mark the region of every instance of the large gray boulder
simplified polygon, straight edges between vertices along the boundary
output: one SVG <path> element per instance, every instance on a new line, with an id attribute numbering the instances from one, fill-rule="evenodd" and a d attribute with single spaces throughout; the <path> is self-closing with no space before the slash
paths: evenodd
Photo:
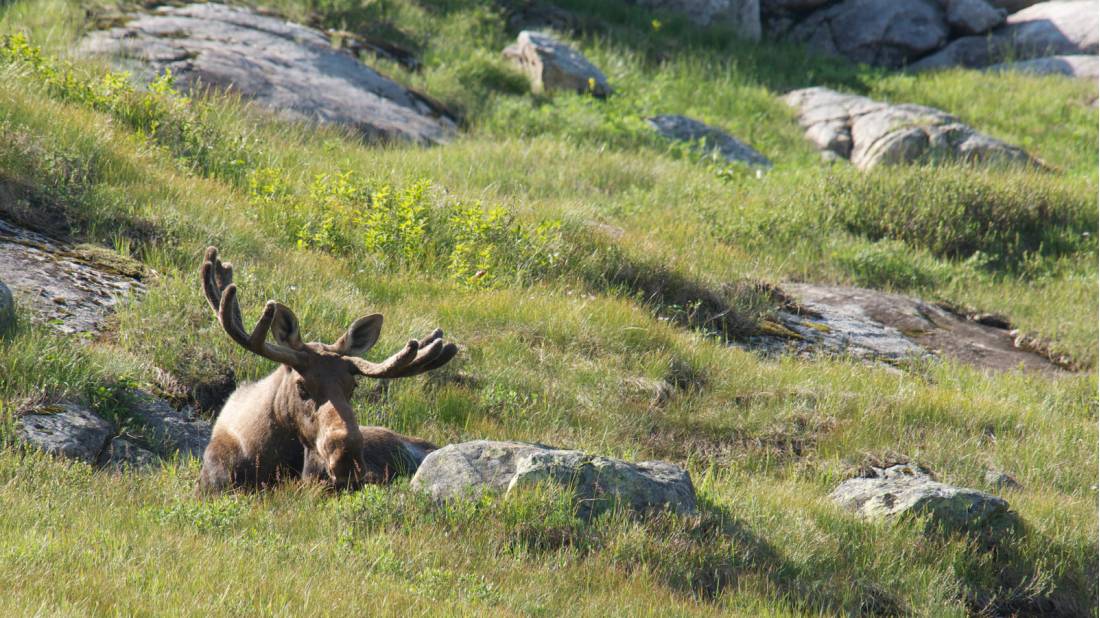
<path id="1" fill-rule="evenodd" d="M 718 24 L 726 25 L 734 29 L 740 37 L 750 40 L 759 40 L 761 36 L 760 0 L 633 0 L 637 5 L 652 9 L 680 13 L 696 24 L 703 26 Z"/>
<path id="2" fill-rule="evenodd" d="M 71 402 L 64 402 L 35 408 L 17 417 L 15 430 L 17 439 L 24 444 L 51 454 L 95 464 L 114 430 L 112 425 L 87 408 Z"/>
<path id="3" fill-rule="evenodd" d="M 815 87 L 790 92 L 784 98 L 786 103 L 796 109 L 800 123 L 806 131 L 806 137 L 829 157 L 847 159 L 860 170 L 868 170 L 880 165 L 915 163 L 946 160 L 984 163 L 1041 164 L 1023 150 L 976 131 L 953 116 L 934 108 L 910 104 L 891 104 L 874 101 L 866 97 L 842 93 L 825 88 Z"/>
<path id="4" fill-rule="evenodd" d="M 947 24 L 954 29 L 963 33 L 972 35 L 985 33 L 1005 22 L 1007 11 L 993 7 L 984 0 L 944 0 Z"/>
<path id="5" fill-rule="evenodd" d="M 936 0 L 842 0 L 837 3 L 818 10 L 792 28 L 788 36 L 790 40 L 804 43 L 814 51 L 847 58 L 855 62 L 888 67 L 898 67 L 940 47 L 947 41 L 949 30 L 944 9 Z"/>
<path id="6" fill-rule="evenodd" d="M 1093 0 L 1075 0 L 1062 2 L 1044 2 L 1030 6 L 1009 16 L 1004 24 L 989 36 L 972 36 L 958 38 L 937 52 L 910 64 L 910 69 L 917 71 L 958 66 L 974 68 L 981 68 L 1010 59 L 1019 60 L 1061 55 L 1097 55 L 1100 38 L 1100 10 Z"/>
<path id="7" fill-rule="evenodd" d="M 1096 80 L 1100 75 L 1100 56 L 1094 55 L 1064 55 L 1002 63 L 990 66 L 986 70 L 993 72 L 1016 72 L 1037 75 L 1061 75 L 1083 79 Z"/>
<path id="8" fill-rule="evenodd" d="M 4 283 L 0 280 L 0 333 L 4 332 L 13 325 L 15 318 L 15 309 L 14 300 L 11 292 Z"/>
<path id="9" fill-rule="evenodd" d="M 144 286 L 127 263 L 122 263 L 117 254 L 105 255 L 107 251 L 85 246 L 74 246 L 10 224 L 0 219 L 0 270 L 10 291 L 31 320 L 65 334 L 96 332 L 120 301 L 138 296 L 144 292 Z M 4 318 L 0 308 L 0 322 Z"/>
<path id="10" fill-rule="evenodd" d="M 854 478 L 841 483 L 830 496 L 838 505 L 867 519 L 883 519 L 904 516 L 930 516 L 935 523 L 951 529 L 978 529 L 998 524 L 1008 512 L 1008 503 L 1003 499 L 978 490 L 957 487 L 935 481 L 925 470 L 913 465 L 895 465 L 887 468 L 872 468 L 868 477 Z"/>
<path id="11" fill-rule="evenodd" d="M 159 465 L 160 459 L 156 454 L 133 441 L 122 437 L 116 437 L 109 442 L 103 450 L 97 461 L 100 467 L 119 472 L 141 470 Z"/>
<path id="12" fill-rule="evenodd" d="M 766 169 L 771 167 L 772 163 L 756 150 L 720 129 L 691 118 L 679 115 L 661 115 L 648 118 L 647 123 L 661 136 L 674 141 L 689 143 L 707 155 L 714 153 L 731 163 L 741 163 L 754 167 Z"/>
<path id="13" fill-rule="evenodd" d="M 376 72 L 345 51 L 333 49 L 327 36 L 318 30 L 246 9 L 211 3 L 159 8 L 154 12 L 133 14 L 124 25 L 91 33 L 80 43 L 79 54 L 111 57 L 118 65 L 146 79 L 170 69 L 182 87 L 210 86 L 235 92 L 291 119 L 348 125 L 370 138 L 430 144 L 446 142 L 457 130 L 454 121 L 441 113 L 436 104 Z"/>
<path id="14" fill-rule="evenodd" d="M 604 97 L 613 92 L 603 73 L 578 51 L 548 34 L 525 30 L 517 35 L 517 41 L 503 50 L 503 55 L 521 69 L 529 78 L 533 93 L 545 93 L 556 91 L 570 91 Z"/>
<path id="15" fill-rule="evenodd" d="M 616 502 L 638 513 L 668 509 L 679 514 L 695 513 L 696 507 L 695 493 L 689 474 L 678 466 L 663 462 L 630 463 L 622 460 L 521 442 L 503 442 L 482 440 L 449 445 L 431 453 L 424 459 L 411 482 L 412 487 L 425 492 L 439 502 L 476 497 L 486 492 L 507 494 L 517 489 L 548 482 L 570 488 L 575 492 L 581 516 L 590 516 Z"/>
<path id="16" fill-rule="evenodd" d="M 201 458 L 211 436 L 211 426 L 209 422 L 186 413 L 190 408 L 178 411 L 164 400 L 140 389 L 130 390 L 129 397 L 131 405 L 130 412 L 141 429 L 142 436 L 155 452 L 164 457 L 175 456 Z"/>

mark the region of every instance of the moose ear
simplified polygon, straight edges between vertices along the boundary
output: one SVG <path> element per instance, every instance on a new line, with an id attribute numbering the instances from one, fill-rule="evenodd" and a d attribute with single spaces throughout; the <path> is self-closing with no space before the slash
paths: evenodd
<path id="1" fill-rule="evenodd" d="M 270 330 L 273 337 L 278 344 L 297 350 L 302 348 L 299 328 L 297 319 L 293 312 L 287 307 L 281 304 L 276 304 L 275 314 L 271 326 Z"/>
<path id="2" fill-rule="evenodd" d="M 380 313 L 362 317 L 351 324 L 347 331 L 332 347 L 333 351 L 345 356 L 361 356 L 371 349 L 379 339 L 383 321 L 383 317 Z"/>

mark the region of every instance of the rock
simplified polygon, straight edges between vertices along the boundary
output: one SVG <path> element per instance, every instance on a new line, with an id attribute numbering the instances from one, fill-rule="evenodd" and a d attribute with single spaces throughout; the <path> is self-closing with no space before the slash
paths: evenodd
<path id="1" fill-rule="evenodd" d="M 988 469 L 985 474 L 984 479 L 987 484 L 998 490 L 1012 490 L 1021 489 L 1022 485 L 1012 476 L 1002 471 L 994 469 Z"/>
<path id="2" fill-rule="evenodd" d="M 429 100 L 376 72 L 345 51 L 333 49 L 327 36 L 318 30 L 241 8 L 206 3 L 160 8 L 152 13 L 134 13 L 124 25 L 90 33 L 79 45 L 81 55 L 110 56 L 121 68 L 147 79 L 169 68 L 181 87 L 208 86 L 233 91 L 291 119 L 351 126 L 370 138 L 386 141 L 409 141 L 425 145 L 445 142 L 456 133 L 456 124 Z"/>
<path id="3" fill-rule="evenodd" d="M 89 463 L 95 463 L 114 430 L 113 425 L 86 408 L 70 401 L 36 408 L 16 418 L 16 436 L 20 442 L 52 454 Z"/>
<path id="4" fill-rule="evenodd" d="M 1010 59 L 1021 60 L 1060 55 L 1097 55 L 1100 38 L 1100 10 L 1095 2 L 1088 0 L 1075 0 L 1063 2 L 1044 2 L 1031 6 L 1009 16 L 1004 25 L 993 31 L 992 36 L 972 36 L 958 38 L 939 51 L 911 64 L 909 68 L 915 71 L 953 67 L 981 68 Z"/>
<path id="5" fill-rule="evenodd" d="M 1094 80 L 1100 77 L 1100 58 L 1096 55 L 1064 55 L 996 64 L 988 67 L 987 71 L 996 72 L 1018 72 L 1039 75 L 1063 75 L 1071 77 Z"/>
<path id="6" fill-rule="evenodd" d="M 143 436 L 156 452 L 165 457 L 170 457 L 178 453 L 181 457 L 190 457 L 201 458 L 210 439 L 211 427 L 209 423 L 201 419 L 191 418 L 186 414 L 175 409 L 164 400 L 140 389 L 134 389 L 128 392 L 132 416 L 142 427 Z"/>
<path id="7" fill-rule="evenodd" d="M 144 292 L 144 285 L 129 272 L 123 272 L 119 265 L 82 246 L 73 246 L 9 224 L 0 219 L 0 271 L 14 296 L 27 311 L 32 322 L 44 324 L 64 334 L 97 332 L 107 316 L 121 300 L 137 296 Z"/>
<path id="8" fill-rule="evenodd" d="M 988 0 L 988 3 L 993 7 L 1005 10 L 1008 13 L 1014 13 L 1027 7 L 1045 1 L 1043 0 Z"/>
<path id="9" fill-rule="evenodd" d="M 15 309 L 14 300 L 11 292 L 4 283 L 0 280 L 0 334 L 6 331 L 14 324 L 15 318 Z"/>
<path id="10" fill-rule="evenodd" d="M 1025 151 L 978 132 L 951 115 L 933 108 L 910 104 L 892 104 L 877 102 L 865 97 L 841 93 L 820 87 L 791 91 L 783 99 L 796 110 L 807 137 L 821 149 L 848 159 L 859 169 L 867 170 L 881 164 L 921 163 L 931 161 L 953 160 L 977 163 L 1002 163 L 1042 165 Z"/>
<path id="11" fill-rule="evenodd" d="M 690 118 L 678 115 L 661 115 L 648 118 L 647 123 L 663 137 L 680 142 L 689 142 L 706 154 L 716 153 L 729 163 L 741 163 L 760 168 L 769 168 L 773 165 L 768 159 L 752 148 L 720 129 Z"/>
<path id="12" fill-rule="evenodd" d="M 695 492 L 688 473 L 680 467 L 664 462 L 629 463 L 621 460 L 522 442 L 499 442 L 482 440 L 449 445 L 431 453 L 425 458 L 411 482 L 413 488 L 424 491 L 437 501 L 475 497 L 487 492 L 509 493 L 517 487 L 529 487 L 544 481 L 574 488 L 582 516 L 592 515 L 616 501 L 638 513 L 666 509 L 682 514 L 693 514 L 696 509 Z"/>
<path id="13" fill-rule="evenodd" d="M 761 12 L 779 12 L 783 11 L 796 12 L 802 12 L 815 9 L 829 3 L 832 0 L 761 0 Z"/>
<path id="14" fill-rule="evenodd" d="M 957 487 L 938 482 L 919 467 L 903 464 L 884 468 L 872 468 L 873 477 L 850 479 L 840 484 L 829 496 L 840 506 L 868 519 L 886 519 L 905 515 L 914 516 L 930 515 L 933 521 L 950 529 L 978 529 L 997 524 L 1008 512 L 1008 503 L 1000 498 L 978 490 Z"/>
<path id="15" fill-rule="evenodd" d="M 517 42 L 503 50 L 503 55 L 517 65 L 530 79 L 533 92 L 538 93 L 557 91 L 572 91 L 580 93 L 589 93 L 601 98 L 610 94 L 612 90 L 602 72 L 593 65 L 579 52 L 549 35 L 527 30 L 518 33 Z"/>
<path id="16" fill-rule="evenodd" d="M 653 10 L 661 10 L 683 14 L 691 21 L 699 26 L 724 25 L 731 27 L 742 38 L 755 41 L 761 38 L 760 0 L 633 0 L 638 5 Z"/>
<path id="17" fill-rule="evenodd" d="M 801 313 L 783 308 L 777 313 L 778 327 L 787 330 L 787 335 L 779 331 L 749 339 L 745 347 L 770 353 L 791 352 L 798 354 L 828 353 L 848 355 L 862 360 L 895 363 L 902 360 L 937 355 L 979 367 L 1000 370 L 1018 369 L 1056 374 L 1065 371 L 1047 357 L 1015 346 L 1014 337 L 1009 331 L 968 319 L 938 305 L 899 295 L 851 287 L 791 283 L 782 286 L 782 292 L 799 306 Z"/>
<path id="18" fill-rule="evenodd" d="M 843 0 L 815 12 L 791 29 L 788 37 L 791 41 L 804 43 L 814 51 L 844 57 L 856 62 L 888 67 L 898 67 L 942 46 L 947 40 L 949 30 L 943 8 L 934 0 Z"/>
<path id="19" fill-rule="evenodd" d="M 97 460 L 99 466 L 121 472 L 121 471 L 134 470 L 158 466 L 160 462 L 159 457 L 151 451 L 126 438 L 117 437 L 109 442 Z"/>
<path id="20" fill-rule="evenodd" d="M 1002 24 L 1007 16 L 1007 11 L 995 8 L 983 0 L 945 0 L 946 20 L 949 26 L 956 30 L 966 34 L 980 34 L 985 33 Z"/>

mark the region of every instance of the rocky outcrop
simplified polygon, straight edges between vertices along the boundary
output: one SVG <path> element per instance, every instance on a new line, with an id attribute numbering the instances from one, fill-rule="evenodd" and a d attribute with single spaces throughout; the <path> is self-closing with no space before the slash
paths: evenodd
<path id="1" fill-rule="evenodd" d="M 155 452 L 164 457 L 182 456 L 187 457 L 201 458 L 211 434 L 211 425 L 204 420 L 192 417 L 189 409 L 177 410 L 162 399 L 156 397 L 143 390 L 135 389 L 129 393 L 130 412 L 136 423 L 140 425 L 142 436 Z"/>
<path id="2" fill-rule="evenodd" d="M 98 458 L 97 463 L 101 467 L 119 472 L 144 469 L 159 465 L 160 459 L 156 454 L 133 441 L 122 437 L 116 437 L 108 443 Z"/>
<path id="3" fill-rule="evenodd" d="M 905 464 L 882 468 L 871 468 L 869 476 L 847 480 L 839 485 L 830 496 L 838 505 L 867 519 L 883 519 L 904 516 L 929 516 L 934 523 L 950 529 L 965 529 L 974 530 L 997 525 L 1008 513 L 1008 503 L 1002 499 L 979 490 L 962 488 L 938 482 L 925 470 L 917 466 Z"/>
<path id="4" fill-rule="evenodd" d="M 818 354 L 841 354 L 867 361 L 893 363 L 903 360 L 933 356 L 945 357 L 981 368 L 1058 373 L 1065 371 L 1052 360 L 1017 344 L 1017 340 L 1003 323 L 992 327 L 985 315 L 978 315 L 968 318 L 939 305 L 895 294 L 850 287 L 790 283 L 782 286 L 783 293 L 790 301 L 793 307 L 778 311 L 778 323 L 772 327 L 773 332 L 749 339 L 746 347 L 772 353 Z"/>
<path id="5" fill-rule="evenodd" d="M 15 309 L 14 300 L 11 292 L 4 283 L 0 280 L 0 334 L 4 333 L 14 324 L 15 318 Z"/>
<path id="6" fill-rule="evenodd" d="M 182 87 L 211 87 L 235 92 L 291 119 L 351 126 L 370 138 L 430 144 L 445 142 L 455 133 L 456 124 L 429 99 L 411 91 L 366 66 L 348 52 L 333 49 L 327 36 L 318 30 L 244 9 L 212 3 L 160 8 L 154 12 L 134 14 L 121 26 L 90 33 L 79 46 L 79 54 L 110 57 L 118 65 L 147 80 L 169 69 Z"/>
<path id="7" fill-rule="evenodd" d="M 526 30 L 519 33 L 516 42 L 503 50 L 503 55 L 521 69 L 529 78 L 533 93 L 547 93 L 555 91 L 569 91 L 603 97 L 613 92 L 603 73 L 578 51 L 547 34 Z"/>
<path id="8" fill-rule="evenodd" d="M 716 154 L 729 163 L 741 163 L 754 167 L 766 169 L 771 167 L 772 163 L 764 156 L 749 146 L 720 129 L 690 118 L 678 115 L 661 115 L 648 118 L 647 123 L 661 136 L 674 141 L 687 143 L 705 155 Z"/>
<path id="9" fill-rule="evenodd" d="M 90 464 L 96 462 L 114 431 L 113 425 L 90 410 L 75 403 L 64 402 L 35 408 L 16 418 L 16 438 L 24 444 L 61 457 L 80 460 Z"/>
<path id="10" fill-rule="evenodd" d="M 1100 58 L 1096 55 L 1064 55 L 1002 63 L 990 66 L 987 70 L 993 72 L 1017 72 L 1038 75 L 1061 75 L 1083 79 L 1096 80 L 1100 75 Z"/>
<path id="11" fill-rule="evenodd" d="M 486 492 L 507 494 L 518 489 L 549 482 L 573 490 L 581 516 L 590 516 L 616 503 L 637 513 L 667 509 L 680 514 L 694 513 L 696 509 L 695 492 L 688 473 L 678 466 L 663 462 L 630 463 L 622 460 L 521 442 L 475 441 L 449 445 L 431 453 L 424 459 L 411 482 L 412 488 L 426 492 L 438 502 L 476 497 Z"/>
<path id="12" fill-rule="evenodd" d="M 944 0 L 946 22 L 953 29 L 960 32 L 973 35 L 987 32 L 1005 22 L 1007 11 L 993 7 L 984 0 Z"/>
<path id="13" fill-rule="evenodd" d="M 9 224 L 0 219 L 0 273 L 31 321 L 44 324 L 53 329 L 66 334 L 97 332 L 107 315 L 123 300 L 144 293 L 144 286 L 137 276 L 141 269 L 140 265 L 102 249 L 65 243 Z"/>
<path id="14" fill-rule="evenodd" d="M 1022 60 L 1061 55 L 1097 55 L 1100 36 L 1100 10 L 1092 0 L 1075 0 L 1063 2 L 1045 2 L 1033 5 L 1009 16 L 1003 26 L 995 30 L 988 36 L 972 36 L 959 38 L 939 51 L 913 63 L 910 68 L 915 71 L 953 67 L 981 68 L 1010 59 Z"/>
<path id="15" fill-rule="evenodd" d="M 947 160 L 977 163 L 1001 163 L 1042 165 L 1023 150 L 976 131 L 955 117 L 934 108 L 910 104 L 892 104 L 874 101 L 866 97 L 841 93 L 824 88 L 809 88 L 791 92 L 784 97 L 785 101 L 796 110 L 807 137 L 829 158 L 847 159 L 859 169 L 866 170 L 882 165 L 931 162 Z"/>
<path id="16" fill-rule="evenodd" d="M 653 10 L 659 10 L 680 13 L 699 26 L 722 25 L 732 28 L 741 37 L 753 41 L 761 39 L 760 0 L 633 0 L 638 5 Z"/>

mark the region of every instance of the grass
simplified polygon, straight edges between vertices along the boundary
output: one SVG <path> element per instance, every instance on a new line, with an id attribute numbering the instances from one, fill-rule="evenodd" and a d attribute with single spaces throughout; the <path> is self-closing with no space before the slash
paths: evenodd
<path id="1" fill-rule="evenodd" d="M 0 63 L 0 180 L 3 217 L 124 252 L 156 273 L 143 300 L 122 306 L 107 336 L 91 343 L 58 337 L 25 319 L 0 341 L 0 588 L 0 614 L 265 613 L 744 615 L 1096 613 L 1097 546 L 1097 146 L 1093 84 L 1025 76 L 989 76 L 963 71 L 903 77 L 807 56 L 792 46 L 738 43 L 719 29 L 700 32 L 671 15 L 651 15 L 619 3 L 562 2 L 574 15 L 573 41 L 606 72 L 617 93 L 604 102 L 577 96 L 532 97 L 497 53 L 514 35 L 507 24 L 520 5 L 450 2 L 278 0 L 266 4 L 295 19 L 388 37 L 417 51 L 423 71 L 366 59 L 463 113 L 463 134 L 443 148 L 374 147 L 343 131 L 288 124 L 230 98 L 181 99 L 167 88 L 138 92 L 104 77 L 104 67 L 58 60 L 90 21 L 110 15 L 108 3 L 23 0 L 0 5 L 0 28 L 41 47 L 51 73 L 20 58 Z M 464 350 L 447 370 L 374 392 L 361 386 L 354 403 L 361 420 L 444 443 L 480 438 L 535 440 L 632 459 L 665 458 L 688 466 L 701 497 L 700 517 L 635 520 L 615 512 L 585 523 L 552 491 L 437 510 L 401 484 L 337 497 L 295 484 L 267 493 L 199 501 L 191 496 L 199 465 L 191 461 L 122 477 L 18 450 L 11 441 L 12 412 L 30 399 L 74 397 L 117 415 L 119 386 L 155 383 L 159 367 L 192 386 L 233 373 L 240 380 L 260 378 L 272 365 L 239 349 L 214 325 L 196 284 L 196 266 L 208 243 L 237 265 L 247 322 L 269 297 L 293 306 L 309 339 L 333 340 L 356 316 L 376 311 L 387 315 L 379 355 L 439 324 Z M 992 373 L 939 360 L 896 371 L 833 359 L 764 359 L 727 345 L 773 309 L 762 282 L 850 282 L 999 313 L 1073 358 L 1085 371 L 1060 377 Z M 1055 171 L 926 167 L 860 172 L 821 164 L 776 93 L 808 85 L 829 85 L 879 98 L 936 105 L 1043 158 Z M 865 458 L 900 454 L 921 462 L 953 484 L 986 489 L 986 468 L 1007 469 L 1024 487 L 1005 494 L 1021 523 L 991 548 L 967 536 L 926 534 L 921 521 L 871 525 L 839 511 L 826 496 Z M 651 136 L 640 119 L 655 113 L 685 113 L 724 127 L 777 163 L 763 178 L 690 155 Z"/>

